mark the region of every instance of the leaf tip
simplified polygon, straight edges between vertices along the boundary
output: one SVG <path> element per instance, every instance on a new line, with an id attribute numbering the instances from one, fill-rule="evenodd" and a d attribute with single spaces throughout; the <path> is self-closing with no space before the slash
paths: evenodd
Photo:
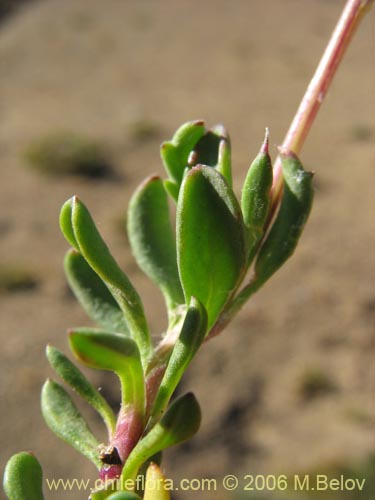
<path id="1" fill-rule="evenodd" d="M 278 146 L 278 150 L 281 158 L 284 159 L 290 159 L 299 160 L 299 159 L 296 153 L 290 149 L 286 148 L 282 146 Z"/>
<path id="2" fill-rule="evenodd" d="M 260 149 L 260 153 L 262 154 L 269 155 L 269 129 L 267 126 L 265 129 L 265 135 L 264 140 Z"/>
<path id="3" fill-rule="evenodd" d="M 161 152 L 164 152 L 172 146 L 172 143 L 169 141 L 165 141 L 161 143 L 160 148 Z"/>
<path id="4" fill-rule="evenodd" d="M 205 126 L 205 121 L 202 119 L 197 119 L 199 120 L 194 120 L 192 123 L 193 126 L 200 127 Z"/>
<path id="5" fill-rule="evenodd" d="M 228 132 L 226 128 L 222 123 L 219 123 L 211 127 L 210 131 L 216 135 L 222 140 L 229 140 L 229 136 Z"/>

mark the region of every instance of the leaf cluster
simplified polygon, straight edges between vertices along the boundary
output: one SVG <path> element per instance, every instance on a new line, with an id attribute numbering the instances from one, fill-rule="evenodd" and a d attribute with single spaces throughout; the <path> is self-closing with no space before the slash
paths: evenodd
<path id="1" fill-rule="evenodd" d="M 97 323 L 98 328 L 72 328 L 69 332 L 69 348 L 79 362 L 94 369 L 113 371 L 121 382 L 121 408 L 118 415 L 69 358 L 53 346 L 47 346 L 47 358 L 59 377 L 98 412 L 107 428 L 108 444 L 100 444 L 92 433 L 69 393 L 57 382 L 48 379 L 42 390 L 42 412 L 48 425 L 54 432 L 93 462 L 104 482 L 112 481 L 112 488 L 93 492 L 91 499 L 113 499 L 138 498 L 132 488 L 118 486 L 118 493 L 113 493 L 114 481 L 135 479 L 142 469 L 164 449 L 190 438 L 198 430 L 201 418 L 200 408 L 193 394 L 189 393 L 171 402 L 174 391 L 191 361 L 204 341 L 220 332 L 233 317 L 245 301 L 269 279 L 293 253 L 310 211 L 312 200 L 311 174 L 305 172 L 298 158 L 290 151 L 281 153 L 284 187 L 280 203 L 276 207 L 272 195 L 273 171 L 268 149 L 268 134 L 244 181 L 241 198 L 237 198 L 232 187 L 230 139 L 224 127 L 219 125 L 207 130 L 203 121 L 192 121 L 180 127 L 171 140 L 161 145 L 161 156 L 167 175 L 166 180 L 153 175 L 142 183 L 131 198 L 127 216 L 128 235 L 134 258 L 141 269 L 159 288 L 164 297 L 168 316 L 168 325 L 159 344 L 154 344 L 140 296 L 124 271 L 117 263 L 100 234 L 86 206 L 78 197 L 71 198 L 61 207 L 60 228 L 71 247 L 63 263 L 69 284 L 88 316 Z M 23 490 L 14 486 L 16 477 L 21 485 L 29 480 L 30 470 L 40 471 L 35 458 L 25 453 L 9 463 L 5 483 L 7 495 L 12 500 L 24 500 Z M 32 480 L 36 500 L 42 498 L 39 471 Z M 169 496 L 162 487 L 157 496 L 145 491 L 144 498 L 164 499 Z M 176 225 L 172 224 L 171 208 L 175 204 Z M 150 474 L 158 470 L 151 466 Z"/>

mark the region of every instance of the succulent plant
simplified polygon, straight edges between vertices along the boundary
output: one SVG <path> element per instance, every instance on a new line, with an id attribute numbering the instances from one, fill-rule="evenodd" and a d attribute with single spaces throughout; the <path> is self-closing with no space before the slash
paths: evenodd
<path id="1" fill-rule="evenodd" d="M 356 0 L 349 0 L 336 38 L 336 52 L 329 46 L 323 74 L 319 65 L 316 79 L 309 89 L 290 129 L 274 167 L 269 154 L 268 131 L 258 154 L 248 170 L 239 199 L 233 191 L 229 134 L 221 124 L 208 129 L 202 120 L 191 121 L 181 126 L 169 141 L 161 145 L 161 156 L 168 178 L 151 176 L 140 185 L 130 200 L 127 218 L 129 240 L 134 257 L 141 270 L 158 286 L 164 297 L 169 322 L 160 341 L 154 343 L 140 296 L 109 250 L 84 203 L 76 196 L 68 200 L 60 211 L 60 227 L 71 248 L 66 254 L 64 265 L 69 285 L 83 308 L 98 327 L 73 328 L 69 332 L 69 346 L 76 359 L 90 368 L 115 372 L 121 384 L 121 407 L 117 415 L 103 397 L 69 358 L 52 345 L 47 347 L 48 361 L 61 379 L 99 413 L 107 430 L 107 441 L 102 443 L 95 437 L 67 391 L 57 381 L 47 380 L 42 389 L 41 407 L 46 423 L 57 435 L 89 459 L 98 470 L 101 486 L 91 493 L 91 500 L 130 500 L 142 497 L 146 500 L 166 500 L 170 497 L 159 465 L 162 450 L 189 439 L 198 431 L 201 419 L 200 406 L 191 392 L 173 400 L 173 394 L 183 375 L 202 344 L 221 332 L 248 299 L 267 282 L 294 252 L 310 212 L 313 199 L 312 174 L 305 171 L 296 153 L 299 149 L 321 101 L 320 92 L 325 92 L 345 48 L 365 6 Z M 22 452 L 11 458 L 7 465 L 4 478 L 5 492 L 10 500 L 42 500 L 42 470 L 36 458 L 30 453 Z M 176 226 L 171 223 L 170 207 L 175 202 Z M 140 487 L 137 478 L 146 474 L 146 482 Z"/>
<path id="2" fill-rule="evenodd" d="M 76 359 L 90 368 L 113 371 L 121 383 L 121 408 L 117 416 L 104 398 L 70 360 L 54 346 L 47 346 L 47 358 L 59 377 L 98 412 L 107 428 L 108 442 L 99 443 L 68 393 L 58 382 L 47 380 L 42 391 L 42 412 L 47 424 L 58 436 L 93 462 L 103 482 L 103 490 L 92 493 L 92 499 L 107 497 L 117 482 L 119 490 L 131 480 L 135 481 L 142 466 L 163 450 L 190 438 L 199 428 L 201 416 L 199 405 L 193 394 L 189 393 L 171 402 L 175 390 L 189 364 L 203 342 L 221 331 L 248 297 L 268 280 L 293 252 L 310 211 L 312 200 L 311 174 L 306 173 L 297 157 L 288 151 L 281 154 L 285 186 L 277 215 L 272 218 L 272 167 L 268 149 L 268 132 L 258 155 L 248 170 L 240 202 L 232 189 L 229 135 L 222 125 L 208 129 L 201 120 L 186 123 L 176 131 L 171 141 L 161 144 L 161 154 L 168 179 L 152 176 L 144 181 L 130 200 L 127 218 L 129 239 L 134 257 L 142 271 L 161 289 L 168 313 L 168 325 L 162 339 L 154 345 L 140 297 L 125 273 L 116 262 L 98 231 L 86 206 L 75 196 L 62 206 L 60 217 L 61 230 L 71 247 L 64 262 L 68 281 L 77 299 L 98 328 L 77 328 L 69 330 L 69 346 Z M 19 471 L 21 463 L 39 470 L 36 459 L 24 453 L 16 460 Z M 176 228 L 172 228 L 168 197 L 176 202 Z M 36 499 L 40 497 L 40 473 L 34 477 Z M 130 498 L 118 494 L 115 498 Z"/>

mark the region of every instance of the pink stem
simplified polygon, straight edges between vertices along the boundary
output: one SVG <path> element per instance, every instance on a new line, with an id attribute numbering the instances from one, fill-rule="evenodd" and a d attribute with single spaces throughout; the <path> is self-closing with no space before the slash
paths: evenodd
<path id="1" fill-rule="evenodd" d="M 298 155 L 316 115 L 347 47 L 366 10 L 373 4 L 374 0 L 348 0 L 329 42 L 303 98 L 283 142 L 280 151 L 291 151 Z M 243 289 L 230 306 L 220 317 L 207 337 L 206 341 L 220 333 L 246 301 L 257 289 L 256 281 L 250 283 Z M 271 222 L 277 208 L 283 185 L 280 155 L 274 163 L 274 178 L 272 190 L 272 205 L 268 222 Z M 267 151 L 268 145 L 266 140 L 263 151 Z"/>
<path id="2" fill-rule="evenodd" d="M 299 153 L 316 115 L 324 98 L 341 60 L 359 23 L 368 7 L 373 3 L 373 0 L 348 0 L 339 20 L 333 32 L 329 42 L 312 79 L 301 102 L 296 114 L 284 139 L 281 150 L 291 150 L 297 154 Z M 273 194 L 272 198 L 274 206 L 277 204 L 282 188 L 281 161 L 279 155 L 275 161 L 274 170 Z"/>
<path id="3" fill-rule="evenodd" d="M 99 475 L 103 482 L 104 481 L 114 479 L 119 477 L 121 473 L 123 465 L 140 438 L 144 429 L 143 417 L 141 417 L 137 411 L 129 407 L 122 407 L 119 414 L 114 435 L 113 436 L 110 443 L 110 447 L 113 447 L 116 451 L 121 462 L 122 463 L 114 464 L 104 465 L 100 471 Z"/>

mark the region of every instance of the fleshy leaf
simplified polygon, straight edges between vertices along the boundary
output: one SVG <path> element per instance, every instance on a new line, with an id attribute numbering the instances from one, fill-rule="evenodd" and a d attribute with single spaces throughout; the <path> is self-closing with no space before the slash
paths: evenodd
<path id="1" fill-rule="evenodd" d="M 207 330 L 207 314 L 203 306 L 196 299 L 192 298 L 191 303 L 186 315 L 181 332 L 174 346 L 164 375 L 159 388 L 155 401 L 152 413 L 153 419 L 157 419 L 164 410 L 187 367 L 199 348 L 203 341 Z"/>
<path id="2" fill-rule="evenodd" d="M 138 348 L 135 342 L 131 339 L 120 334 L 103 332 L 93 329 L 81 328 L 70 332 L 69 337 L 70 346 L 72 351 L 81 362 L 92 368 L 112 371 L 116 373 L 121 381 L 122 391 L 122 405 L 132 404 L 142 416 L 144 411 L 144 384 L 143 371 Z"/>
<path id="3" fill-rule="evenodd" d="M 118 487 L 118 483 L 117 485 L 116 480 L 112 481 L 106 481 L 104 482 L 102 487 L 98 486 L 95 490 L 90 493 L 89 500 L 108 500 L 109 497 L 115 494 L 115 491 L 117 494 Z"/>
<path id="4" fill-rule="evenodd" d="M 90 404 L 102 417 L 107 427 L 109 434 L 112 435 L 115 427 L 115 417 L 111 408 L 103 397 L 92 385 L 83 374 L 63 353 L 53 346 L 48 345 L 46 351 L 47 358 L 52 367 L 63 380 L 72 387 L 72 389 Z"/>
<path id="5" fill-rule="evenodd" d="M 61 230 L 64 236 L 68 242 L 75 250 L 79 251 L 79 245 L 77 241 L 75 236 L 74 231 L 72 224 L 72 218 L 73 202 L 74 198 L 69 198 L 63 205 L 61 209 L 60 214 L 59 221 Z"/>
<path id="6" fill-rule="evenodd" d="M 224 127 L 220 125 L 218 125 L 211 130 L 221 135 L 221 140 L 219 146 L 219 151 L 217 168 L 218 172 L 222 174 L 225 179 L 226 179 L 229 186 L 232 187 L 232 179 L 231 156 L 231 146 L 230 139 L 229 135 Z"/>
<path id="7" fill-rule="evenodd" d="M 312 177 L 312 173 L 304 171 L 303 167 L 296 155 L 291 152 L 283 152 L 281 156 L 284 180 L 284 185 L 282 198 L 280 208 L 275 221 L 265 241 L 260 250 L 256 262 L 255 267 L 256 283 L 263 283 L 284 264 L 285 261 L 293 254 L 310 212 L 313 198 Z"/>
<path id="8" fill-rule="evenodd" d="M 179 192 L 179 186 L 172 181 L 168 179 L 167 179 L 163 181 L 164 185 L 165 188 L 167 192 L 171 197 L 173 200 L 177 201 Z"/>
<path id="9" fill-rule="evenodd" d="M 108 500 L 142 500 L 140 496 L 132 492 L 126 492 L 122 491 L 124 492 L 118 492 L 114 493 L 108 497 Z"/>
<path id="10" fill-rule="evenodd" d="M 148 277 L 160 287 L 165 297 L 168 308 L 171 312 L 179 304 L 184 303 L 184 298 L 178 275 L 175 238 L 170 219 L 167 195 L 162 180 L 154 175 L 142 183 L 131 199 L 128 211 L 128 232 L 133 254 L 138 264 Z"/>
<path id="11" fill-rule="evenodd" d="M 220 124 L 213 127 L 204 134 L 196 145 L 189 159 L 189 166 L 192 167 L 198 164 L 201 164 L 215 168 L 223 175 L 230 187 L 232 186 L 231 159 L 230 138 L 224 126 Z"/>
<path id="12" fill-rule="evenodd" d="M 186 176 L 182 185 L 177 206 L 177 252 L 180 277 L 185 295 L 186 302 L 189 303 L 192 296 L 196 297 L 206 308 L 208 315 L 208 329 L 212 326 L 227 301 L 236 287 L 246 267 L 247 256 L 246 252 L 245 229 L 242 218 L 241 210 L 233 192 L 224 179 L 216 170 L 206 166 L 196 166 Z"/>
<path id="13" fill-rule="evenodd" d="M 270 202 L 270 194 L 273 178 L 271 159 L 268 152 L 268 129 L 264 142 L 259 153 L 249 168 L 244 184 L 242 192 L 241 205 L 243 214 L 244 222 L 247 228 L 249 255 L 249 265 L 259 242 L 263 235 L 265 223 L 269 214 Z"/>
<path id="14" fill-rule="evenodd" d="M 128 334 L 128 329 L 123 312 L 105 284 L 90 266 L 81 254 L 72 248 L 67 252 L 64 262 L 64 267 L 68 282 L 77 299 L 91 319 L 107 330 L 117 332 Z"/>
<path id="15" fill-rule="evenodd" d="M 151 463 L 147 469 L 146 478 L 146 486 L 143 500 L 170 500 L 170 495 L 165 485 L 165 477 L 162 472 L 159 466 L 155 463 Z"/>
<path id="16" fill-rule="evenodd" d="M 21 452 L 12 456 L 9 460 L 5 468 L 3 484 L 4 486 L 4 490 L 9 500 L 43 500 L 44 498 L 42 488 L 43 482 L 42 473 L 42 469 L 38 461 L 32 453 L 26 452 Z"/>
<path id="17" fill-rule="evenodd" d="M 94 463 L 98 469 L 102 466 L 99 459 L 97 449 L 99 443 L 90 431 L 86 422 L 81 415 L 70 397 L 63 387 L 51 380 L 47 380 L 42 389 L 41 401 L 42 413 L 47 424 L 50 428 L 60 439 L 64 440 Z"/>
<path id="18" fill-rule="evenodd" d="M 200 120 L 185 123 L 175 133 L 171 141 L 163 143 L 161 147 L 161 158 L 171 181 L 175 184 L 178 190 L 181 184 L 184 172 L 188 164 L 188 160 L 190 153 L 196 144 L 205 132 L 204 122 Z"/>
<path id="19" fill-rule="evenodd" d="M 73 197 L 70 201 L 71 205 L 71 225 L 79 251 L 98 276 L 103 280 L 124 313 L 131 334 L 138 345 L 142 356 L 143 361 L 146 365 L 152 350 L 150 335 L 141 300 L 138 294 L 126 275 L 119 267 L 99 233 L 87 208 L 77 197 Z M 71 237 L 69 227 L 67 235 L 64 230 L 67 226 L 65 213 L 67 202 L 64 206 L 60 220 L 62 229 L 67 239 Z"/>
<path id="20" fill-rule="evenodd" d="M 174 401 L 157 424 L 138 443 L 129 456 L 125 464 L 120 479 L 123 480 L 135 478 L 140 467 L 149 457 L 164 449 L 180 443 L 190 438 L 196 433 L 199 428 L 201 419 L 201 413 L 199 405 L 195 397 L 192 393 L 188 393 Z"/>

